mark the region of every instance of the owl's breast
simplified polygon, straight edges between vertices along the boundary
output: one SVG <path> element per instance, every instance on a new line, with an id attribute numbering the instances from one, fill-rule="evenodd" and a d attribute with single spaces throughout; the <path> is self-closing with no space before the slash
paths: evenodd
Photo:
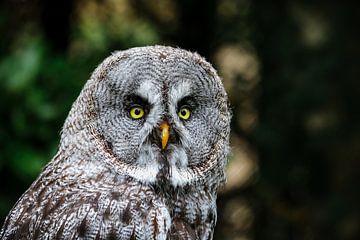
<path id="1" fill-rule="evenodd" d="M 215 225 L 216 217 L 216 211 L 215 198 L 204 190 L 198 189 L 187 189 L 175 188 L 170 185 L 165 189 L 142 183 L 134 179 L 116 175 L 110 172 L 89 178 L 69 177 L 64 170 L 62 175 L 54 176 L 44 174 L 26 193 L 14 208 L 8 218 L 4 239 L 79 239 L 185 239 L 203 239 L 203 236 L 210 236 Z"/>

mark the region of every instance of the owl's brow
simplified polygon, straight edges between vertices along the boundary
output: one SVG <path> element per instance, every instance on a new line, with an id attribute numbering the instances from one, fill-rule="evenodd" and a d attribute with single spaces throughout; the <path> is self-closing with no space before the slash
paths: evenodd
<path id="1" fill-rule="evenodd" d="M 140 105 L 144 107 L 150 107 L 151 105 L 148 100 L 141 96 L 135 94 L 131 94 L 131 95 L 126 96 L 124 100 L 126 106 Z"/>
<path id="2" fill-rule="evenodd" d="M 188 106 L 192 108 L 196 107 L 196 102 L 194 98 L 195 97 L 190 96 L 186 96 L 184 97 L 178 101 L 177 106 L 177 108 L 180 108 L 182 106 Z"/>

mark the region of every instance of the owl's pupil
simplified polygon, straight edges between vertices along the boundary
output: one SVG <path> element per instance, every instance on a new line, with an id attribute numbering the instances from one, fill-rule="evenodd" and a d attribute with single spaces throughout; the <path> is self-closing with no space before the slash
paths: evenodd
<path id="1" fill-rule="evenodd" d="M 184 110 L 182 110 L 181 113 L 181 115 L 185 116 L 186 115 L 186 111 Z"/>
<path id="2" fill-rule="evenodd" d="M 134 111 L 135 115 L 140 115 L 141 111 L 139 109 L 135 109 Z"/>

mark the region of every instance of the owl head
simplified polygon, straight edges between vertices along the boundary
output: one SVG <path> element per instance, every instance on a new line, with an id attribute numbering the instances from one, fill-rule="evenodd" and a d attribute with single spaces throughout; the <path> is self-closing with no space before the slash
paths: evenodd
<path id="1" fill-rule="evenodd" d="M 90 161 L 97 161 L 101 164 L 107 164 L 111 170 L 122 176 L 127 176 L 144 183 L 154 184 L 159 181 L 165 181 L 174 186 L 182 186 L 206 181 L 219 183 L 224 180 L 224 169 L 229 148 L 230 117 L 227 96 L 221 81 L 213 67 L 198 54 L 175 48 L 159 46 L 142 47 L 116 52 L 102 62 L 92 74 L 72 108 L 63 128 L 60 148 L 70 156 L 73 149 L 87 149 L 83 152 L 92 153 L 88 157 Z"/>

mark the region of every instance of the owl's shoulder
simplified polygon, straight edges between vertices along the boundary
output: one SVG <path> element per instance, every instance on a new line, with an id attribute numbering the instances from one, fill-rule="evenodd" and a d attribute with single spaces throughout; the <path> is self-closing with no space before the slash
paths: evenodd
<path id="1" fill-rule="evenodd" d="M 7 218 L 2 231 L 1 239 L 36 239 L 40 238 L 59 239 L 74 239 L 78 238 L 93 239 L 128 239 L 148 236 L 149 239 L 160 235 L 164 240 L 170 228 L 171 219 L 170 214 L 164 202 L 160 199 L 152 192 L 151 188 L 134 183 L 130 181 L 123 180 L 116 182 L 111 186 L 104 184 L 95 187 L 88 184 L 57 185 L 55 184 L 45 185 L 40 181 L 33 185 L 22 197 L 15 206 Z"/>

